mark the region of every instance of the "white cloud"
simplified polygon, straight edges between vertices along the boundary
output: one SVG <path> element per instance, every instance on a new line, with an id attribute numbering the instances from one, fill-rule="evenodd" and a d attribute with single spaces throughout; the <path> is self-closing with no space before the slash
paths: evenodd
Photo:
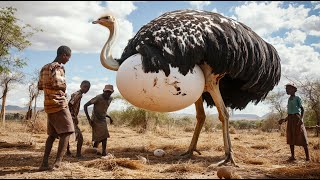
<path id="1" fill-rule="evenodd" d="M 316 44 L 311 45 L 307 44 L 306 45 L 308 36 L 319 36 L 320 28 L 320 17 L 313 15 L 309 16 L 310 9 L 305 7 L 302 5 L 298 5 L 291 3 L 286 7 L 283 6 L 283 2 L 246 2 L 245 4 L 234 8 L 234 11 L 239 21 L 249 26 L 250 27 L 267 41 L 275 47 L 281 59 L 281 65 L 282 77 L 278 85 L 284 85 L 284 82 L 288 82 L 287 77 L 297 80 L 303 80 L 302 77 L 311 76 L 309 75 L 320 76 L 318 75 L 320 64 L 320 53 L 316 48 L 320 45 Z M 270 36 L 274 33 L 275 34 L 280 32 L 280 30 L 285 30 L 284 36 L 278 35 L 274 37 Z"/>
<path id="2" fill-rule="evenodd" d="M 6 105 L 26 106 L 29 100 L 28 98 L 29 96 L 28 92 L 28 88 L 25 88 L 30 86 L 26 84 L 15 84 L 11 86 L 9 91 L 8 92 L 6 101 Z"/>
<path id="3" fill-rule="evenodd" d="M 306 8 L 302 5 L 297 6 L 291 5 L 286 9 L 281 7 L 283 2 L 274 1 L 272 2 L 246 2 L 245 4 L 235 8 L 234 9 L 236 15 L 238 20 L 251 28 L 258 34 L 261 36 L 266 36 L 270 34 L 283 28 L 290 29 L 297 29 L 301 27 L 304 23 L 310 9 Z"/>
<path id="4" fill-rule="evenodd" d="M 308 33 L 309 35 L 318 36 L 320 37 L 320 16 L 317 16 L 313 15 L 311 16 L 306 18 L 302 26 L 301 25 L 301 29 L 302 29 Z"/>
<path id="5" fill-rule="evenodd" d="M 320 2 L 318 1 L 311 1 L 311 3 L 314 7 L 314 10 L 320 9 Z"/>
<path id="6" fill-rule="evenodd" d="M 83 80 L 80 78 L 81 77 L 75 76 L 71 78 L 73 81 L 77 81 L 78 82 Z"/>
<path id="7" fill-rule="evenodd" d="M 112 12 L 116 17 L 123 18 L 127 18 L 125 17 L 133 12 L 133 11 L 137 9 L 137 8 L 133 3 L 133 2 L 128 1 L 122 2 L 124 1 L 107 1 L 107 6 L 108 10 Z"/>
<path id="8" fill-rule="evenodd" d="M 39 50 L 55 50 L 62 44 L 67 45 L 75 52 L 100 52 L 108 37 L 109 32 L 106 28 L 99 25 L 93 25 L 91 22 L 107 12 L 111 12 L 118 18 L 118 22 L 120 27 L 118 41 L 114 47 L 114 57 L 120 57 L 121 53 L 128 41 L 133 35 L 133 29 L 132 24 L 126 18 L 126 16 L 136 9 L 132 2 L 108 2 L 106 7 L 101 6 L 100 2 L 92 1 L 79 1 L 75 2 L 67 1 L 60 2 L 50 1 L 25 2 L 13 1 L 1 1 L 0 6 L 12 6 L 17 8 L 16 16 L 23 22 L 42 29 L 45 31 L 36 34 L 31 38 L 32 46 L 28 49 Z M 112 12 L 114 9 L 117 11 Z"/>
<path id="9" fill-rule="evenodd" d="M 320 43 L 313 43 L 315 44 L 312 44 L 310 45 L 316 48 L 320 49 Z"/>
<path id="10" fill-rule="evenodd" d="M 320 65 L 320 53 L 310 46 L 302 45 L 296 44 L 298 45 L 296 45 L 292 47 L 288 47 L 284 45 L 274 45 L 277 50 L 281 59 L 282 73 L 282 75 L 288 76 L 298 80 L 299 79 L 308 75 L 314 75 L 318 76 L 319 69 Z"/>
<path id="11" fill-rule="evenodd" d="M 305 41 L 307 36 L 306 33 L 303 32 L 299 30 L 294 30 L 290 32 L 286 32 L 285 35 L 286 35 L 285 42 L 289 43 L 290 44 L 303 44 Z"/>
<path id="12" fill-rule="evenodd" d="M 215 8 L 211 10 L 211 12 L 218 13 L 219 13 L 217 9 Z M 222 13 L 222 15 L 223 15 L 223 14 Z"/>
<path id="13" fill-rule="evenodd" d="M 189 1 L 189 3 L 192 7 L 192 8 L 200 10 L 203 10 L 204 7 L 209 5 L 212 3 L 209 1 Z"/>

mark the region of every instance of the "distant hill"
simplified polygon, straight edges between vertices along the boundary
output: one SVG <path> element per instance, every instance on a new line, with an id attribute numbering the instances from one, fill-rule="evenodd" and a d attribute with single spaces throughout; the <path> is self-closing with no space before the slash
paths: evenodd
<path id="1" fill-rule="evenodd" d="M 6 111 L 27 111 L 28 109 L 28 107 L 23 107 L 12 105 L 6 105 L 8 106 L 4 106 L 6 107 Z M 43 107 L 37 107 L 37 110 L 39 110 L 43 109 Z M 1 104 L 0 107 L 1 108 L 2 108 Z"/>
<path id="2" fill-rule="evenodd" d="M 14 111 L 25 110 L 29 109 L 26 107 L 22 107 L 11 105 L 6 105 L 8 106 L 4 106 L 6 107 L 6 111 Z M 0 107 L 1 108 L 2 108 L 1 104 Z"/>
<path id="3" fill-rule="evenodd" d="M 230 116 L 230 120 L 260 120 L 266 118 L 267 114 L 261 117 L 255 114 L 234 114 Z M 28 107 L 21 107 L 13 105 L 7 105 L 6 107 L 6 111 L 27 111 Z M 195 114 L 179 113 L 169 113 L 174 117 L 180 118 L 184 117 L 195 118 Z M 88 107 L 88 111 L 90 115 L 93 108 L 93 107 Z M 37 110 L 41 110 L 44 108 L 42 107 L 38 107 Z M 83 108 L 79 113 L 82 114 L 84 114 Z M 213 116 L 217 116 L 217 114 L 213 114 Z M 1 104 L 0 107 L 1 109 Z"/>
<path id="4" fill-rule="evenodd" d="M 235 114 L 230 116 L 230 120 L 260 120 L 263 118 L 255 114 Z M 170 113 L 173 117 L 179 117 L 177 118 L 186 117 L 191 117 L 195 118 L 195 115 L 193 114 L 188 114 L 184 113 L 180 114 Z M 216 118 L 217 116 L 218 118 L 218 114 L 213 114 L 209 115 L 212 116 Z"/>
<path id="5" fill-rule="evenodd" d="M 253 114 L 235 114 L 231 116 L 230 115 L 230 120 L 260 120 L 261 118 L 260 116 Z"/>

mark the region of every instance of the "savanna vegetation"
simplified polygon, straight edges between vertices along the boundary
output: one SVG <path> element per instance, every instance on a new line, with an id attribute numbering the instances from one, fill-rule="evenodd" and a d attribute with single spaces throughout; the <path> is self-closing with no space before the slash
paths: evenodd
<path id="1" fill-rule="evenodd" d="M 196 121 L 195 117 L 189 116 L 174 117 L 170 114 L 151 113 L 134 107 L 130 107 L 122 112 L 109 112 L 114 119 L 114 125 L 108 125 L 111 137 L 108 141 L 108 157 L 104 158 L 92 152 L 91 129 L 83 113 L 81 112 L 79 125 L 84 137 L 83 151 L 84 159 L 64 156 L 63 166 L 58 171 L 38 172 L 38 168 L 41 162 L 46 138 L 46 113 L 39 111 L 35 117 L 30 120 L 8 120 L 5 126 L 0 126 L 0 158 L 4 161 L 0 161 L 0 178 L 7 178 L 171 178 L 196 178 L 200 179 L 209 178 L 217 179 L 217 172 L 219 168 L 215 165 L 224 158 L 224 149 L 222 137 L 221 124 L 214 115 L 207 115 L 209 118 L 201 132 L 197 147 L 201 154 L 194 153 L 192 158 L 183 158 L 179 155 L 186 151 L 191 140 Z M 241 120 L 231 121 L 230 134 L 234 152 L 239 168 L 233 168 L 241 178 L 265 178 L 269 179 L 278 178 L 319 178 L 320 154 L 320 139 L 312 132 L 308 132 L 311 161 L 307 162 L 305 160 L 303 148 L 296 147 L 297 162 L 290 162 L 286 161 L 290 155 L 290 150 L 285 137 L 280 131 L 263 131 L 263 121 Z M 158 148 L 163 149 L 166 153 L 164 157 L 157 157 L 153 155 L 153 151 Z M 58 141 L 55 141 L 49 163 L 53 163 Z M 76 146 L 76 141 L 71 141 L 71 151 L 75 156 Z M 143 162 L 141 157 L 147 158 Z"/>

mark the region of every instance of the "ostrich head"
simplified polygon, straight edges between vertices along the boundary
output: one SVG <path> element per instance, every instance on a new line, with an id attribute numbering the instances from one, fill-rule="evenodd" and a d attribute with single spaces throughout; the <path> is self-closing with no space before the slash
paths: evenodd
<path id="1" fill-rule="evenodd" d="M 113 30 L 114 29 L 115 19 L 112 15 L 105 15 L 101 16 L 98 20 L 91 22 L 94 24 L 99 24 L 106 27 L 111 30 Z"/>
<path id="2" fill-rule="evenodd" d="M 117 71 L 119 67 L 119 63 L 114 59 L 113 58 L 111 52 L 112 46 L 115 40 L 117 33 L 117 22 L 114 16 L 108 14 L 108 15 L 101 16 L 98 20 L 91 22 L 94 24 L 99 24 L 109 29 L 110 33 L 109 37 L 102 50 L 101 49 L 100 60 L 102 65 L 106 68 L 112 70 Z"/>

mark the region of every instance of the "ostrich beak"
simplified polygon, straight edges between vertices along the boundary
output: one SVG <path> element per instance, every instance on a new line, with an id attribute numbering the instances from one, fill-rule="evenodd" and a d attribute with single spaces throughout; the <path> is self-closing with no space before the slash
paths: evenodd
<path id="1" fill-rule="evenodd" d="M 98 24 L 99 22 L 99 20 L 95 20 L 97 21 L 93 21 L 92 24 Z"/>

